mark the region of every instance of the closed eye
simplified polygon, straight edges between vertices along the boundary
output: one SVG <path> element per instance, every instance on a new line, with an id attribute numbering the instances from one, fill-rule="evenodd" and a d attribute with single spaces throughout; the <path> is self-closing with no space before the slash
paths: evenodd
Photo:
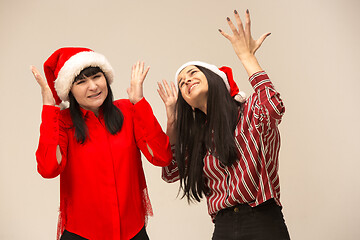
<path id="1" fill-rule="evenodd" d="M 178 82 L 179 89 L 180 88 L 182 87 L 184 83 L 183 78 L 180 78 Z"/>
<path id="2" fill-rule="evenodd" d="M 95 75 L 91 78 L 96 79 L 98 78 L 102 75 L 100 73 Z"/>
<path id="3" fill-rule="evenodd" d="M 76 85 L 79 85 L 85 82 L 85 80 L 78 80 L 77 82 L 76 80 Z"/>

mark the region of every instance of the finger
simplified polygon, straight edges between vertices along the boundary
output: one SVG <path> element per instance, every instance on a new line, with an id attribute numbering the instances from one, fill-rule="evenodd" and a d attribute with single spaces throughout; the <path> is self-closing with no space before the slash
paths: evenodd
<path id="1" fill-rule="evenodd" d="M 218 29 L 218 30 L 223 36 L 229 40 L 231 40 L 231 36 L 220 29 Z"/>
<path id="2" fill-rule="evenodd" d="M 164 96 L 168 96 L 165 94 L 167 94 L 162 85 L 159 81 L 158 83 L 158 86 L 160 91 L 161 91 Z"/>
<path id="3" fill-rule="evenodd" d="M 135 68 L 136 70 L 136 64 L 134 64 L 133 66 L 132 64 L 131 78 L 131 83 L 134 79 L 135 80 L 136 73 Z"/>
<path id="4" fill-rule="evenodd" d="M 139 69 L 139 61 L 137 61 L 135 65 L 135 78 L 137 76 Z"/>
<path id="5" fill-rule="evenodd" d="M 41 75 L 40 73 L 35 66 L 31 66 L 31 70 L 36 80 L 42 89 L 43 88 L 48 87 L 48 85 L 46 81 Z"/>
<path id="6" fill-rule="evenodd" d="M 251 23 L 249 10 L 247 8 L 245 16 L 246 21 L 245 19 L 245 34 L 249 40 L 251 36 Z"/>
<path id="7" fill-rule="evenodd" d="M 176 89 L 176 87 L 174 83 L 174 82 L 169 83 L 171 84 L 171 86 L 173 93 L 174 97 L 177 98 L 178 97 L 178 93 Z"/>
<path id="8" fill-rule="evenodd" d="M 235 18 L 238 28 L 238 33 L 240 34 L 244 34 L 244 30 L 242 22 L 240 17 L 237 11 L 235 9 L 234 12 Z"/>
<path id="9" fill-rule="evenodd" d="M 144 63 L 142 60 L 140 63 L 140 72 L 142 75 L 144 68 Z"/>
<path id="10" fill-rule="evenodd" d="M 157 92 L 158 90 L 159 95 L 163 102 L 165 104 L 167 100 L 167 97 L 163 95 L 163 92 L 162 94 L 158 88 Z"/>
<path id="11" fill-rule="evenodd" d="M 143 74 L 143 76 L 142 80 L 144 80 L 146 77 L 149 71 L 150 67 L 151 66 L 147 66 Z"/>
<path id="12" fill-rule="evenodd" d="M 136 64 L 137 70 L 139 69 L 140 65 L 140 61 L 138 60 Z"/>
<path id="13" fill-rule="evenodd" d="M 256 44 L 257 46 L 255 51 L 261 46 L 264 41 L 271 33 L 265 33 L 267 34 L 263 34 L 257 41 L 256 39 Z"/>
<path id="14" fill-rule="evenodd" d="M 138 81 L 142 73 L 141 65 L 141 61 L 137 61 L 136 69 L 135 76 Z"/>
<path id="15" fill-rule="evenodd" d="M 165 94 L 164 89 L 163 89 L 161 84 L 158 82 L 159 89 L 157 89 L 158 92 L 161 98 L 164 103 L 166 102 L 167 96 L 165 96 Z"/>
<path id="16" fill-rule="evenodd" d="M 40 73 L 39 72 L 35 66 L 30 66 L 30 68 L 34 76 L 37 81 L 39 80 Z"/>
<path id="17" fill-rule="evenodd" d="M 232 22 L 230 18 L 228 16 L 227 19 L 228 24 L 234 35 L 239 35 L 239 33 L 235 26 Z"/>
<path id="18" fill-rule="evenodd" d="M 169 96 L 173 96 L 173 95 L 169 86 L 166 80 L 163 80 L 163 83 L 165 87 L 167 95 Z"/>

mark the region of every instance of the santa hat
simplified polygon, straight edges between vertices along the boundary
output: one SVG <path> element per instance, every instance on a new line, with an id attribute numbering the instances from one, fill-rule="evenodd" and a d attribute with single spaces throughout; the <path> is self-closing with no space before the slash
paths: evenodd
<path id="1" fill-rule="evenodd" d="M 44 64 L 44 70 L 47 81 L 50 88 L 52 92 L 57 105 L 59 105 L 62 101 L 64 102 L 69 101 L 68 95 L 69 93 L 75 78 L 79 75 L 82 70 L 88 67 L 99 67 L 104 73 L 110 85 L 113 82 L 114 74 L 113 70 L 110 64 L 105 57 L 101 54 L 97 53 L 92 50 L 87 48 L 77 47 L 65 47 L 57 50 L 48 58 Z"/>
<path id="2" fill-rule="evenodd" d="M 218 68 L 214 65 L 199 61 L 191 61 L 182 65 L 177 71 L 175 75 L 175 83 L 176 89 L 178 86 L 177 79 L 179 74 L 182 70 L 188 66 L 194 65 L 195 66 L 200 66 L 212 71 L 213 72 L 222 78 L 231 96 L 237 101 L 242 103 L 246 101 L 246 95 L 244 92 L 240 91 L 238 87 L 233 78 L 232 69 L 229 67 L 224 66 L 219 68 Z"/>

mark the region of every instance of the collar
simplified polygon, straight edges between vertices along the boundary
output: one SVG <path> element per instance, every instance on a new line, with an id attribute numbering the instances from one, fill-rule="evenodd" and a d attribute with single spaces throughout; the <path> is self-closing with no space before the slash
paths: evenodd
<path id="1" fill-rule="evenodd" d="M 80 105 L 80 110 L 82 114 L 82 115 L 84 118 L 88 118 L 89 116 L 94 115 L 96 117 L 95 113 L 90 110 L 83 109 Z M 99 118 L 103 118 L 103 110 L 101 107 L 99 110 L 99 114 L 98 118 L 101 119 Z"/>

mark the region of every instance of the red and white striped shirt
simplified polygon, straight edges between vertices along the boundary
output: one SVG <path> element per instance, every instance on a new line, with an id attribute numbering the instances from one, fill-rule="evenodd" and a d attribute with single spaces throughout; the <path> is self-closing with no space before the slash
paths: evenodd
<path id="1" fill-rule="evenodd" d="M 249 78 L 249 80 L 255 91 L 245 102 L 243 114 L 235 130 L 235 141 L 238 151 L 238 160 L 228 167 L 221 164 L 219 160 L 208 151 L 204 158 L 204 162 L 203 173 L 206 178 L 205 183 L 210 190 L 207 196 L 208 211 L 213 220 L 219 210 L 239 204 L 246 203 L 253 207 L 273 198 L 279 206 L 280 190 L 278 171 L 278 157 L 280 146 L 280 134 L 277 126 L 280 122 L 285 109 L 279 94 L 275 89 L 268 76 L 264 71 L 256 73 Z M 174 182 L 180 179 L 176 162 L 174 156 L 170 165 L 162 168 L 162 178 L 167 182 Z"/>

